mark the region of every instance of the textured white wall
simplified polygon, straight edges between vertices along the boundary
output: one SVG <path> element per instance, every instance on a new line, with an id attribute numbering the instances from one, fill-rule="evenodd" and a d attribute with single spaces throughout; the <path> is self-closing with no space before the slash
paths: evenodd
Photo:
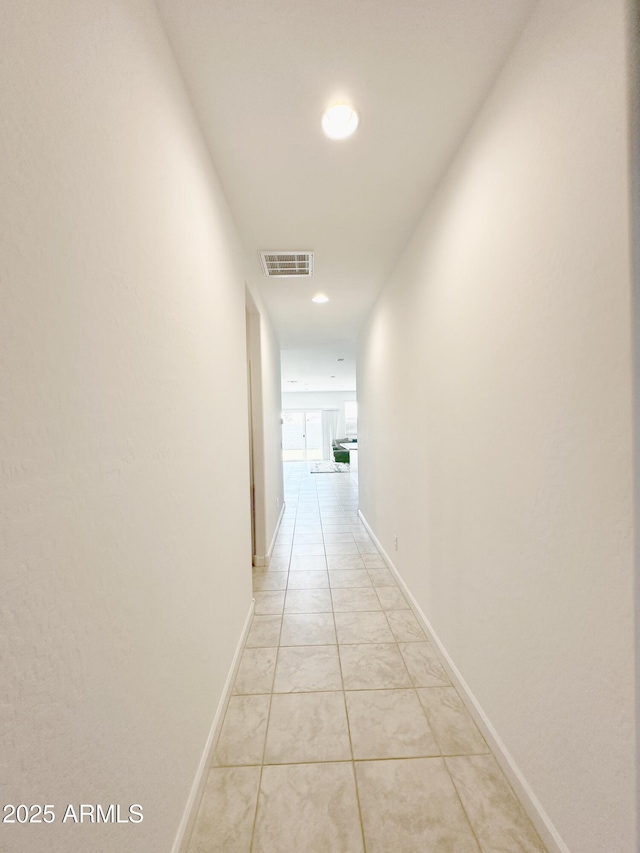
<path id="1" fill-rule="evenodd" d="M 634 441 L 637 448 L 640 441 L 640 4 L 630 4 L 629 52 L 631 99 L 631 115 L 632 215 L 633 325 L 634 359 L 633 364 L 634 388 L 634 424 L 635 430 Z M 640 537 L 637 533 L 640 529 L 640 502 L 636 497 L 634 518 L 636 535 L 635 541 L 636 585 L 635 603 L 636 607 L 636 709 L 636 814 L 640 816 Z M 640 455 L 636 451 L 635 456 L 634 483 L 636 496 L 640 495 Z M 638 830 L 638 846 L 640 849 L 640 824 Z"/>
<path id="2" fill-rule="evenodd" d="M 250 570 L 243 261 L 232 223 L 151 0 L 6 0 L 0 30 L 0 362 L 0 458 L 0 538 L 2 647 L 0 779 L 1 803 L 55 803 L 59 813 L 55 825 L 0 827 L 0 848 L 9 851 L 84 853 L 170 850 L 251 599 Z M 61 825 L 61 811 L 67 803 L 142 803 L 145 821 L 135 826 Z"/>
<path id="3" fill-rule="evenodd" d="M 570 850 L 579 853 L 629 853 L 635 849 L 634 762 L 631 369 L 625 4 L 620 0 L 542 0 L 435 195 L 366 326 L 359 353 L 361 507 Z"/>

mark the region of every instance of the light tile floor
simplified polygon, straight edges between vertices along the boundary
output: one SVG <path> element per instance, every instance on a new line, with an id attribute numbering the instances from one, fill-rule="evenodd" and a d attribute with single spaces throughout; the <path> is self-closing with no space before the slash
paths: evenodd
<path id="1" fill-rule="evenodd" d="M 357 853 L 365 850 L 369 853 L 544 853 L 545 848 L 452 685 L 435 652 L 357 515 L 358 485 L 351 474 L 310 474 L 306 463 L 286 464 L 286 509 L 270 568 L 254 571 L 255 614 L 217 743 L 188 853 Z"/>

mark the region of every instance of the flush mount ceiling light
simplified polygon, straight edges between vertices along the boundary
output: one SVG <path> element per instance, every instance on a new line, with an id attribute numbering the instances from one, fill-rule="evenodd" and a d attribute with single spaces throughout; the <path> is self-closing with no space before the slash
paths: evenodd
<path id="1" fill-rule="evenodd" d="M 328 108 L 324 113 L 322 119 L 322 128 L 326 136 L 332 139 L 337 140 L 345 139 L 353 134 L 358 126 L 359 120 L 358 114 L 353 107 L 346 104 L 337 104 Z"/>
<path id="2" fill-rule="evenodd" d="M 329 301 L 329 299 L 326 295 L 322 294 L 318 294 L 311 299 L 315 303 L 325 303 Z"/>

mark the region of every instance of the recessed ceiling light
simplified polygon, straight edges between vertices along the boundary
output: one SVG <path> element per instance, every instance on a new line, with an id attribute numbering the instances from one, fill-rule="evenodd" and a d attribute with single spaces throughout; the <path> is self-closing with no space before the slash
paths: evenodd
<path id="1" fill-rule="evenodd" d="M 328 297 L 326 295 L 322 294 L 318 294 L 311 299 L 315 303 L 325 303 L 329 301 Z"/>
<path id="2" fill-rule="evenodd" d="M 332 139 L 337 140 L 346 138 L 353 134 L 358 126 L 359 120 L 358 114 L 353 107 L 346 104 L 337 104 L 328 108 L 324 113 L 322 119 L 322 128 L 326 136 Z"/>

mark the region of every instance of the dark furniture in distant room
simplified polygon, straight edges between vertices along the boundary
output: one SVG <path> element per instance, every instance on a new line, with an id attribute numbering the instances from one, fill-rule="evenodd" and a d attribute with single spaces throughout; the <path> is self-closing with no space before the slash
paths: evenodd
<path id="1" fill-rule="evenodd" d="M 354 450 L 357 445 L 357 439 L 340 438 L 333 441 L 332 444 L 332 449 L 334 461 L 338 463 L 350 463 L 350 453 L 348 447 L 350 444 L 354 444 Z"/>

